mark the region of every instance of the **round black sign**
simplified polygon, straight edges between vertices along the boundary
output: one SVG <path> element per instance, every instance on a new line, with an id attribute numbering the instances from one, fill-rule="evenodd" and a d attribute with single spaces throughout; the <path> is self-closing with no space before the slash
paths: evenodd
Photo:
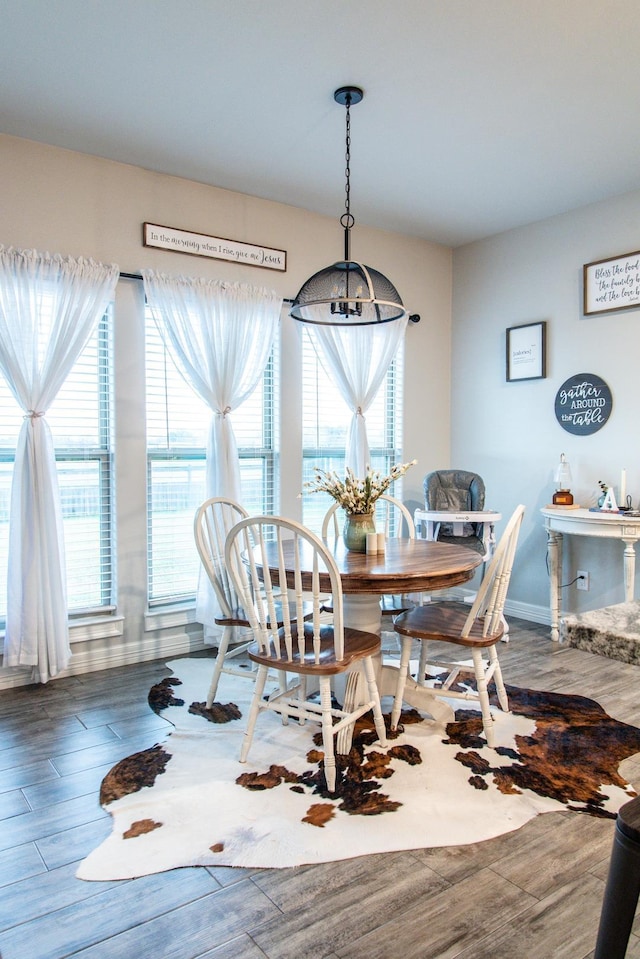
<path id="1" fill-rule="evenodd" d="M 604 426 L 612 412 L 612 394 L 606 382 L 596 375 L 588 373 L 580 373 L 571 377 L 564 382 L 556 394 L 555 403 L 555 414 L 560 425 L 568 432 L 578 435 L 587 435 L 596 432 Z"/>

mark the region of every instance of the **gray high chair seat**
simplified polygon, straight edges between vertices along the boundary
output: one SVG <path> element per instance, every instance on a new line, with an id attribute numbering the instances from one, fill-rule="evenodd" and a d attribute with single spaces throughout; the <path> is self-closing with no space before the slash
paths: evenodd
<path id="1" fill-rule="evenodd" d="M 485 496 L 485 485 L 483 479 L 476 473 L 463 470 L 450 469 L 433 471 L 425 476 L 423 483 L 426 510 L 459 512 L 484 510 Z M 436 538 L 440 541 L 471 548 L 484 555 L 487 551 L 484 524 L 471 522 L 465 523 L 453 523 L 441 522 Z"/>

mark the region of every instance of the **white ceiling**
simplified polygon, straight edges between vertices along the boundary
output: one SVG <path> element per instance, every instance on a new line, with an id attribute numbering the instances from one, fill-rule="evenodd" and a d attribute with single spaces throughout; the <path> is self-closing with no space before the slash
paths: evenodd
<path id="1" fill-rule="evenodd" d="M 333 102 L 333 89 L 349 83 L 364 87 L 365 99 L 352 109 L 351 207 L 357 222 L 399 231 L 454 246 L 640 187 L 640 6 L 635 0 L 169 0 L 0 0 L 0 131 L 340 217 L 344 209 L 344 108 Z"/>

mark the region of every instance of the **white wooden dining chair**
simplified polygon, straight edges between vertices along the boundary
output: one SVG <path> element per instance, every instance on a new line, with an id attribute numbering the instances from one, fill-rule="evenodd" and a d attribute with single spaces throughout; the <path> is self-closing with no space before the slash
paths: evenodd
<path id="1" fill-rule="evenodd" d="M 197 510 L 194 519 L 194 533 L 197 551 L 212 587 L 219 607 L 214 622 L 222 630 L 214 665 L 213 673 L 206 699 L 206 707 L 210 708 L 215 698 L 221 674 L 244 676 L 251 675 L 251 670 L 237 665 L 232 661 L 245 653 L 254 637 L 250 633 L 241 641 L 229 648 L 232 641 L 250 630 L 250 623 L 237 595 L 235 587 L 228 574 L 224 558 L 225 541 L 230 530 L 237 522 L 248 515 L 247 511 L 235 501 L 221 497 L 208 498 Z"/>
<path id="2" fill-rule="evenodd" d="M 239 761 L 246 762 L 251 745 L 258 716 L 261 711 L 273 711 L 283 718 L 294 717 L 302 723 L 309 720 L 321 723 L 324 754 L 324 771 L 328 790 L 335 793 L 337 772 L 334 742 L 338 735 L 371 709 L 375 728 L 380 744 L 386 745 L 385 729 L 372 659 L 380 650 L 380 636 L 344 627 L 342 586 L 338 569 L 329 550 L 314 533 L 292 520 L 270 516 L 254 516 L 242 520 L 231 530 L 226 541 L 225 561 L 254 633 L 255 641 L 247 653 L 259 669 Z M 332 698 L 331 680 L 339 674 L 356 672 L 361 666 L 364 671 L 366 683 L 365 701 L 358 704 L 338 706 Z M 269 669 L 289 673 L 289 684 L 286 690 L 279 689 L 267 697 L 263 696 Z M 333 601 L 331 620 L 322 611 L 319 576 L 322 570 L 327 573 Z M 309 685 L 320 691 L 320 702 L 307 697 L 307 680 L 313 678 Z M 273 627 L 275 603 L 279 600 L 282 606 L 279 627 Z M 308 575 L 303 576 L 301 558 L 303 550 L 309 552 Z M 311 596 L 311 618 L 303 619 L 304 603 Z M 356 681 L 355 688 L 364 686 Z"/>
<path id="3" fill-rule="evenodd" d="M 415 540 L 415 526 L 413 518 L 408 508 L 398 499 L 388 494 L 381 494 L 376 503 L 375 515 L 376 531 L 385 533 L 386 540 L 393 536 L 398 538 L 405 537 Z M 414 604 L 403 594 L 381 595 L 381 615 L 394 617 Z M 334 503 L 327 511 L 323 519 L 321 539 L 336 538 L 340 535 L 339 520 L 339 504 Z M 330 599 L 325 602 L 325 609 L 330 607 Z"/>
<path id="4" fill-rule="evenodd" d="M 446 678 L 433 681 L 433 695 L 449 699 L 475 700 L 480 704 L 484 731 L 489 747 L 494 745 L 494 722 L 490 707 L 488 685 L 493 679 L 501 709 L 508 713 L 509 706 L 496 648 L 504 629 L 503 611 L 512 570 L 517 542 L 525 507 L 519 504 L 510 518 L 484 574 L 473 605 L 446 600 L 415 607 L 395 618 L 394 630 L 402 637 L 400 665 L 391 718 L 391 728 L 395 730 L 399 721 L 414 638 L 419 640 L 426 651 L 428 642 L 437 641 L 471 649 L 472 663 L 431 657 L 428 653 L 420 658 L 418 682 L 424 685 L 426 667 L 434 667 L 438 672 L 446 674 Z M 476 686 L 463 681 L 463 677 L 470 675 Z M 482 655 L 486 649 L 487 659 Z"/>
<path id="5" fill-rule="evenodd" d="M 218 602 L 219 609 L 213 621 L 222 630 L 214 663 L 214 669 L 205 704 L 209 709 L 215 699 L 221 675 L 232 675 L 255 680 L 258 670 L 249 666 L 237 665 L 237 660 L 246 653 L 253 640 L 250 622 L 238 596 L 225 564 L 224 553 L 226 537 L 236 522 L 249 515 L 245 509 L 235 501 L 222 497 L 214 497 L 205 501 L 196 512 L 194 520 L 194 532 L 197 550 Z M 281 688 L 286 687 L 286 678 L 280 673 Z M 280 612 L 279 602 L 275 608 L 276 622 Z M 310 611 L 306 606 L 305 613 Z"/>

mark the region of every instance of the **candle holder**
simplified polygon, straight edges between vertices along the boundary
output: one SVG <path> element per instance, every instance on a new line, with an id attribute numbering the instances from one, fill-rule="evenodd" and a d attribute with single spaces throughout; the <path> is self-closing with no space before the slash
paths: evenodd
<path id="1" fill-rule="evenodd" d="M 573 505 L 574 501 L 573 495 L 570 490 L 570 486 L 572 478 L 570 466 L 566 459 L 565 454 L 562 452 L 559 464 L 555 472 L 554 481 L 558 487 L 553 495 L 552 501 L 553 505 L 566 506 Z"/>

